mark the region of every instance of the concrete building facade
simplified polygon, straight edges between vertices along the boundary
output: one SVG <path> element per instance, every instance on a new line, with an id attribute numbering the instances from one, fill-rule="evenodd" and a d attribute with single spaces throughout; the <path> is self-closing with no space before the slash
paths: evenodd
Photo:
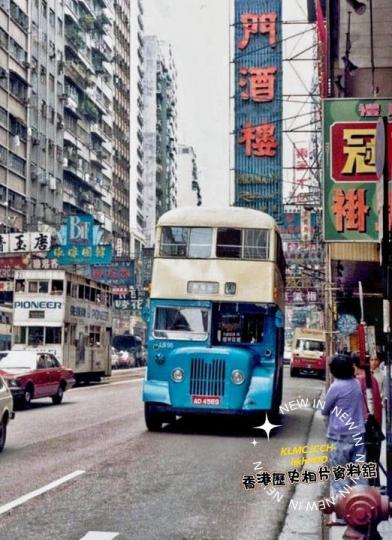
<path id="1" fill-rule="evenodd" d="M 144 82 L 144 116 L 145 126 L 143 146 L 144 154 L 144 176 L 145 180 L 144 191 L 145 225 L 144 230 L 146 246 L 152 246 L 154 242 L 154 233 L 155 225 L 161 215 L 177 205 L 177 77 L 175 65 L 171 50 L 170 45 L 163 42 L 159 42 L 156 36 L 146 36 L 145 44 L 146 72 Z"/>
<path id="2" fill-rule="evenodd" d="M 178 194 L 177 205 L 178 207 L 189 206 L 200 206 L 202 202 L 201 188 L 200 188 L 196 154 L 192 146 L 190 146 L 179 144 L 178 147 L 177 161 L 178 171 Z"/>
<path id="3" fill-rule="evenodd" d="M 27 0 L 0 0 L 0 7 L 0 231 L 5 232 L 22 231 L 26 224 L 25 214 L 27 209 L 28 185 L 28 153 L 29 137 L 28 124 L 29 72 L 28 54 L 29 44 L 29 28 L 28 5 Z"/>
<path id="4" fill-rule="evenodd" d="M 65 24 L 64 75 L 64 192 L 63 205 L 65 214 L 86 213 L 94 215 L 95 219 L 103 228 L 107 239 L 111 239 L 112 227 L 112 182 L 113 88 L 112 84 L 113 68 L 113 11 L 110 3 L 105 0 L 84 0 L 78 3 L 74 0 L 66 0 L 64 7 Z"/>

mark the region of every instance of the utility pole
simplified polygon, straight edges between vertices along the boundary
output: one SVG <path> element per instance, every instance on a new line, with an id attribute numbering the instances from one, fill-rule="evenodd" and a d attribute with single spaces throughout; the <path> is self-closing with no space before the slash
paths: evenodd
<path id="1" fill-rule="evenodd" d="M 391 374 L 392 352 L 391 326 L 390 315 L 391 311 L 390 304 L 392 293 L 392 271 L 391 235 L 389 225 L 389 180 L 388 160 L 384 159 L 382 182 L 383 196 L 382 223 L 381 260 L 383 279 L 383 303 L 385 346 L 386 382 L 387 405 L 386 406 L 386 447 L 387 489 L 388 497 L 392 500 L 392 402 Z M 387 120 L 385 117 L 379 120 L 383 127 L 384 135 L 384 141 L 387 130 Z M 386 153 L 384 150 L 384 158 Z"/>

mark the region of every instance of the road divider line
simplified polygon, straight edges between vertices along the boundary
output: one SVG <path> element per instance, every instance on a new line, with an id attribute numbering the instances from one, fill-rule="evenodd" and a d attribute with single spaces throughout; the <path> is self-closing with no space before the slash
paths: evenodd
<path id="1" fill-rule="evenodd" d="M 112 540 L 117 537 L 120 534 L 116 532 L 109 532 L 93 531 L 89 531 L 84 537 L 79 540 Z"/>
<path id="2" fill-rule="evenodd" d="M 38 496 L 59 486 L 85 473 L 85 470 L 77 470 L 46 485 L 23 496 L 15 500 L 0 507 L 0 515 L 1 515 L 21 505 Z"/>

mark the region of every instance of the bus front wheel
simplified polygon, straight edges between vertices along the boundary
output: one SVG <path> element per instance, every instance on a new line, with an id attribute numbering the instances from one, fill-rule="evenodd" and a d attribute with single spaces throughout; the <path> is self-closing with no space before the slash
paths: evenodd
<path id="1" fill-rule="evenodd" d="M 157 412 L 155 406 L 150 403 L 145 403 L 145 422 L 148 430 L 154 432 L 161 431 L 163 422 L 161 414 Z"/>

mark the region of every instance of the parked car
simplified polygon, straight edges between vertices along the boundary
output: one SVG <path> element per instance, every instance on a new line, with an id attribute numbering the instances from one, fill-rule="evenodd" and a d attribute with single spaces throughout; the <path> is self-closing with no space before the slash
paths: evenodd
<path id="1" fill-rule="evenodd" d="M 4 379 L 0 375 L 0 453 L 3 449 L 6 441 L 7 431 L 7 427 L 10 420 L 14 418 L 15 415 L 13 409 L 13 400 L 11 392 L 6 383 Z"/>
<path id="2" fill-rule="evenodd" d="M 32 399 L 37 399 L 51 396 L 53 404 L 61 404 L 64 392 L 75 384 L 74 372 L 70 369 L 64 368 L 53 354 L 49 353 L 43 353 L 33 350 L 26 350 L 24 351 L 11 351 L 0 356 L 0 375 L 2 375 L 11 391 L 15 404 L 20 404 L 25 408 L 29 407 Z"/>

